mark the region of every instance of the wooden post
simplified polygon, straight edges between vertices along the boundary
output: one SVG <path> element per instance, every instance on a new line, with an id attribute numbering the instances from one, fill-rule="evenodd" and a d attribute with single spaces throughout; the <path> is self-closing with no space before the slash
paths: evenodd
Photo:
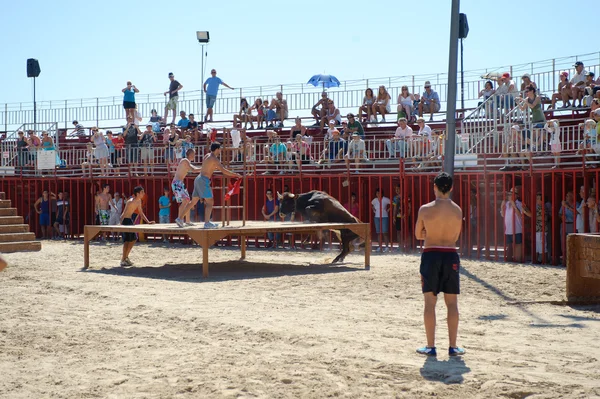
<path id="1" fill-rule="evenodd" d="M 244 236 L 240 236 L 241 244 L 240 242 L 241 250 L 241 259 L 244 260 L 246 259 L 246 237 Z"/>
<path id="2" fill-rule="evenodd" d="M 201 244 L 203 252 L 203 265 L 202 269 L 204 278 L 207 278 L 209 274 L 209 264 L 208 260 L 209 248 L 209 236 L 210 232 L 206 232 L 203 236 L 201 242 L 202 240 L 202 244 Z"/>

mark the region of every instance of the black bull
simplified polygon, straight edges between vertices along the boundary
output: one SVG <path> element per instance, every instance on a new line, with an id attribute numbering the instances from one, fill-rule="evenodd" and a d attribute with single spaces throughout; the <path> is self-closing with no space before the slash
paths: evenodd
<path id="1" fill-rule="evenodd" d="M 360 221 L 346 210 L 337 200 L 325 192 L 313 190 L 309 192 L 297 195 L 286 193 L 279 195 L 280 207 L 279 213 L 286 215 L 296 212 L 301 214 L 305 222 L 320 223 L 360 223 Z M 343 229 L 339 231 L 334 231 L 340 240 L 342 245 L 342 252 L 331 263 L 342 262 L 346 256 L 350 251 L 350 243 L 360 236 L 348 229 Z"/>

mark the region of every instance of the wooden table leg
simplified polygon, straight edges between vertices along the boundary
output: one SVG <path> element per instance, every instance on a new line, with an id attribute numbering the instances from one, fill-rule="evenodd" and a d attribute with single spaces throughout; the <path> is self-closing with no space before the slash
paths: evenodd
<path id="1" fill-rule="evenodd" d="M 209 263 L 208 259 L 209 247 L 209 233 L 207 232 L 202 238 L 203 261 L 203 268 L 202 266 L 203 274 L 203 278 L 207 278 L 209 274 Z"/>
<path id="2" fill-rule="evenodd" d="M 241 241 L 240 245 L 241 247 L 241 258 L 242 260 L 246 259 L 246 237 L 244 236 L 240 236 Z"/>
<path id="3" fill-rule="evenodd" d="M 369 229 L 370 229 L 370 225 L 367 224 L 365 227 L 365 268 L 366 270 L 370 270 L 370 264 L 371 244 L 371 237 Z"/>
<path id="4" fill-rule="evenodd" d="M 89 267 L 89 241 L 90 241 L 88 229 L 87 227 L 84 227 L 84 265 L 83 269 L 88 269 Z"/>

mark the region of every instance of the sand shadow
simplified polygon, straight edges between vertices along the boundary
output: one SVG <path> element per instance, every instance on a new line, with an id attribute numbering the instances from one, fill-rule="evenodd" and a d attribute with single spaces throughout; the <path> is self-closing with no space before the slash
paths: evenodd
<path id="1" fill-rule="evenodd" d="M 478 317 L 479 320 L 490 321 L 492 321 L 503 320 L 507 318 L 507 315 L 503 314 L 497 314 L 493 315 L 483 315 Z"/>
<path id="2" fill-rule="evenodd" d="M 440 361 L 436 357 L 430 356 L 425 359 L 423 366 L 420 370 L 422 377 L 429 381 L 437 381 L 446 384 L 461 384 L 464 380 L 464 375 L 472 371 L 466 364 L 461 356 L 455 357 L 451 357 L 447 360 Z"/>
<path id="3" fill-rule="evenodd" d="M 153 267 L 140 265 L 132 267 L 117 267 L 82 270 L 82 272 L 144 278 L 186 282 L 211 282 L 265 278 L 270 278 L 286 276 L 308 275 L 365 271 L 364 267 L 357 263 L 356 267 L 346 266 L 350 263 L 340 264 L 318 264 L 298 265 L 252 262 L 240 260 L 217 262 L 210 262 L 210 273 L 208 278 L 202 278 L 202 264 L 168 264 L 158 267 Z"/>

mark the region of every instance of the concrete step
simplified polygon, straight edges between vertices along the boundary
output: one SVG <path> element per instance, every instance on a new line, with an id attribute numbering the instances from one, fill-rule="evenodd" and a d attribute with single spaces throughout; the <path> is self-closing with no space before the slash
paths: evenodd
<path id="1" fill-rule="evenodd" d="M 20 242 L 31 241 L 35 240 L 35 234 L 32 232 L 20 232 L 18 233 L 14 233 L 0 234 L 0 243 L 7 242 Z"/>
<path id="2" fill-rule="evenodd" d="M 0 216 L 0 225 L 8 225 L 23 224 L 24 221 L 22 216 Z"/>
<path id="3" fill-rule="evenodd" d="M 15 208 L 0 208 L 0 216 L 17 216 L 17 209 Z"/>
<path id="4" fill-rule="evenodd" d="M 16 233 L 20 233 L 29 232 L 29 225 L 25 224 L 14 224 L 10 225 L 0 225 L 0 234 Z"/>
<path id="5" fill-rule="evenodd" d="M 0 209 L 3 208 L 10 208 L 11 206 L 11 201 L 9 200 L 0 200 Z"/>
<path id="6" fill-rule="evenodd" d="M 0 253 L 6 253 L 26 251 L 41 251 L 41 241 L 21 241 L 19 242 L 0 242 Z"/>

